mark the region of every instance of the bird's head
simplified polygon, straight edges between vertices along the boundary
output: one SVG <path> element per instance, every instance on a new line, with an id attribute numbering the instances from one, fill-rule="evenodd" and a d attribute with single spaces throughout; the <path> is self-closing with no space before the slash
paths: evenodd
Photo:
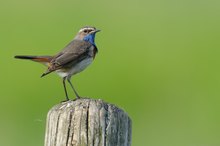
<path id="1" fill-rule="evenodd" d="M 88 26 L 84 26 L 86 27 L 81 28 L 75 38 L 76 39 L 82 40 L 90 42 L 90 43 L 95 45 L 94 38 L 95 40 L 95 34 L 100 31 L 101 30 L 99 30 L 94 27 Z"/>

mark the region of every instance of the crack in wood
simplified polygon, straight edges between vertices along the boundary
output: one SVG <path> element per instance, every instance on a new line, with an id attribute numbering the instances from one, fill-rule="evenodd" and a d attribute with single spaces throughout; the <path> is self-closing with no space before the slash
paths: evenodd
<path id="1" fill-rule="evenodd" d="M 105 131 L 104 135 L 105 133 L 104 140 L 104 146 L 108 145 L 106 144 L 107 134 L 107 129 L 109 122 L 109 105 L 107 104 L 108 105 L 104 105 L 106 110 L 105 121 Z"/>
<path id="2" fill-rule="evenodd" d="M 88 104 L 86 118 L 86 127 L 87 141 L 87 146 L 89 143 L 89 112 L 90 102 L 89 100 Z"/>
<path id="3" fill-rule="evenodd" d="M 54 142 L 56 146 L 57 140 L 58 129 L 60 117 L 60 113 L 58 116 L 56 128 L 55 126 L 56 130 L 55 135 L 55 142 Z"/>
<path id="4" fill-rule="evenodd" d="M 68 142 L 70 135 L 71 126 L 72 120 L 72 113 L 70 109 L 69 119 L 68 122 L 69 120 L 68 124 L 69 123 L 68 127 L 67 138 L 66 142 L 66 146 L 68 146 Z"/>

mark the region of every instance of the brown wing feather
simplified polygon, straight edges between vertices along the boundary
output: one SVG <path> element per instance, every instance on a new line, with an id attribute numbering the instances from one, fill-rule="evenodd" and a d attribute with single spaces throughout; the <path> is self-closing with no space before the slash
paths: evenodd
<path id="1" fill-rule="evenodd" d="M 93 45 L 88 42 L 80 40 L 74 40 L 68 44 L 61 52 L 54 56 L 52 60 L 50 61 L 49 66 L 47 70 L 42 76 L 44 76 L 52 72 L 61 68 L 65 68 L 66 67 L 68 68 L 70 64 L 73 65 L 77 63 L 86 57 L 87 57 L 89 49 L 89 48 Z"/>

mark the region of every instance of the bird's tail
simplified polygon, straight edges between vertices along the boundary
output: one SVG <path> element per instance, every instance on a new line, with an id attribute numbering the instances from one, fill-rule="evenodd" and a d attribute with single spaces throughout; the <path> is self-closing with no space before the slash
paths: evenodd
<path id="1" fill-rule="evenodd" d="M 52 56 L 32 56 L 20 55 L 16 55 L 18 56 L 14 56 L 14 58 L 19 59 L 23 59 L 30 60 L 41 63 L 49 67 L 50 65 L 50 61 L 52 60 Z M 41 77 L 42 77 L 52 72 L 52 71 L 49 70 L 47 71 L 44 73 L 43 73 Z"/>
<path id="2" fill-rule="evenodd" d="M 16 55 L 18 56 L 14 56 L 14 58 L 19 59 L 24 59 L 31 60 L 37 62 L 42 63 L 46 65 L 51 61 L 52 57 L 53 56 L 32 56 L 20 55 Z"/>

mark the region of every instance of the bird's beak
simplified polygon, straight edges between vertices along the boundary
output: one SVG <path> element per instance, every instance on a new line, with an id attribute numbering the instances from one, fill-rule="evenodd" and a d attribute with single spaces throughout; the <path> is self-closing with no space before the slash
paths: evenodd
<path id="1" fill-rule="evenodd" d="M 94 33 L 100 32 L 102 30 L 95 30 Z"/>

